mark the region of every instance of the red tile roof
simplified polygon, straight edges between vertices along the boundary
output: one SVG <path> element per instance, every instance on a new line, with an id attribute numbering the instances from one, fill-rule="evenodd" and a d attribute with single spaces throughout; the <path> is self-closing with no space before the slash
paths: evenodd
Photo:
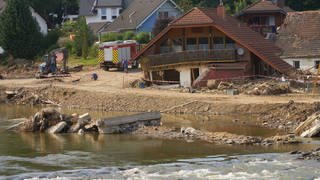
<path id="1" fill-rule="evenodd" d="M 284 50 L 282 56 L 285 58 L 307 58 L 320 57 L 320 11 L 305 11 L 301 12 L 294 12 L 288 13 L 286 18 L 283 24 L 280 28 L 276 43 L 276 45 Z"/>
<path id="2" fill-rule="evenodd" d="M 139 57 L 157 41 L 165 34 L 171 29 L 183 26 L 196 26 L 203 25 L 212 26 L 216 28 L 224 33 L 239 44 L 245 47 L 258 57 L 263 61 L 268 64 L 275 69 L 283 73 L 293 68 L 279 57 L 281 50 L 270 42 L 264 39 L 259 33 L 255 32 L 251 29 L 245 24 L 241 23 L 233 17 L 226 15 L 223 17 L 218 15 L 216 9 L 210 8 L 194 8 L 181 17 L 170 23 L 168 27 L 166 28 L 160 33 L 150 42 L 147 45 L 137 56 L 135 59 Z"/>
<path id="3" fill-rule="evenodd" d="M 241 11 L 240 15 L 246 13 L 256 13 L 273 12 L 280 12 L 284 14 L 286 14 L 286 10 L 288 9 L 289 10 L 291 8 L 287 7 L 281 8 L 275 4 L 270 0 L 261 0 L 252 4 L 246 8 Z"/>

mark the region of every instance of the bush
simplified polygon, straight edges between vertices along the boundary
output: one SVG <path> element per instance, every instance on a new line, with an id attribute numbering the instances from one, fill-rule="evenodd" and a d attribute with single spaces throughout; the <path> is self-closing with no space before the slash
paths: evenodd
<path id="1" fill-rule="evenodd" d="M 112 32 L 110 33 L 109 33 L 102 35 L 101 40 L 102 42 L 106 42 L 113 41 L 123 40 L 123 35 L 119 33 L 116 33 Z"/>
<path id="2" fill-rule="evenodd" d="M 131 31 L 126 31 L 123 35 L 123 40 L 132 40 L 136 38 L 135 35 L 135 33 Z"/>
<path id="3" fill-rule="evenodd" d="M 145 44 L 149 42 L 150 41 L 150 37 L 149 33 L 144 32 L 140 32 L 140 33 L 136 35 L 136 40 L 141 44 Z"/>
<path id="4" fill-rule="evenodd" d="M 99 49 L 99 45 L 97 44 L 95 44 L 91 46 L 89 52 L 89 57 L 96 58 L 98 57 Z"/>

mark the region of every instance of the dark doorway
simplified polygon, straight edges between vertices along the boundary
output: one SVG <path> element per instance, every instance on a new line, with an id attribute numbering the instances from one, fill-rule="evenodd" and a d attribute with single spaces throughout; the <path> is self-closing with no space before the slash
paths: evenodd
<path id="1" fill-rule="evenodd" d="M 199 68 L 192 68 L 191 71 L 191 84 L 193 84 L 193 83 L 199 76 L 200 75 Z"/>

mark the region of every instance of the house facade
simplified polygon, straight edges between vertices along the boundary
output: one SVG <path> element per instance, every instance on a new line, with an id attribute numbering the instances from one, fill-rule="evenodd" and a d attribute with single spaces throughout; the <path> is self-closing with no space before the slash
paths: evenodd
<path id="1" fill-rule="evenodd" d="M 281 48 L 283 52 L 281 56 L 284 60 L 295 68 L 303 70 L 308 70 L 315 73 L 319 66 L 320 60 L 320 11 L 304 11 L 302 12 L 292 12 L 288 13 L 286 18 L 283 24 L 280 28 L 279 33 L 277 37 L 276 45 Z"/>
<path id="2" fill-rule="evenodd" d="M 153 39 L 134 59 L 139 59 L 146 78 L 155 83 L 179 83 L 182 87 L 201 86 L 206 86 L 208 80 L 212 79 L 221 80 L 230 80 L 234 78 L 242 78 L 251 77 L 259 75 L 269 76 L 269 75 L 285 73 L 293 68 L 278 56 L 281 52 L 281 50 L 265 39 L 259 34 L 250 29 L 246 24 L 241 23 L 233 17 L 226 15 L 223 6 L 219 6 L 217 9 L 195 8 L 173 22 Z"/>
<path id="3" fill-rule="evenodd" d="M 46 20 L 36 12 L 35 11 L 32 7 L 29 7 L 31 14 L 35 19 L 37 22 L 39 26 L 40 30 L 40 31 L 43 35 L 47 35 L 48 33 L 48 26 Z M 0 13 L 2 13 L 2 12 L 5 8 L 6 3 L 5 2 L 4 0 L 0 0 Z"/>
<path id="4" fill-rule="evenodd" d="M 158 19 L 165 19 L 167 18 L 174 19 L 180 16 L 182 11 L 175 3 L 173 0 L 133 0 L 130 4 L 122 13 L 117 19 L 102 31 L 102 33 L 115 32 L 131 31 L 138 32 L 149 32 L 151 33 L 155 24 Z"/>
<path id="5" fill-rule="evenodd" d="M 124 1 L 122 0 L 80 0 L 80 3 L 79 16 L 84 16 L 86 19 L 87 24 L 88 24 L 95 33 L 103 26 L 107 23 L 113 22 L 121 13 L 124 7 Z"/>
<path id="6" fill-rule="evenodd" d="M 260 0 L 255 3 L 254 3 L 243 10 L 237 15 L 238 19 L 248 24 L 250 28 L 261 34 L 266 37 L 269 33 L 276 33 L 277 28 L 281 26 L 286 16 L 287 12 L 293 11 L 289 8 L 290 7 L 285 6 L 285 0 Z"/>

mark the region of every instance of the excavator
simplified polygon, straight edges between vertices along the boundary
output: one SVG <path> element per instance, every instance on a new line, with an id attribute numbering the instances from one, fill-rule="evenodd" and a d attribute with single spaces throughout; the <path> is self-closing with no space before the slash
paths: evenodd
<path id="1" fill-rule="evenodd" d="M 51 51 L 47 54 L 43 56 L 43 62 L 39 67 L 39 71 L 36 75 L 36 78 L 42 78 L 61 77 L 68 77 L 70 76 L 70 72 L 69 74 L 67 64 L 68 58 L 68 51 L 67 49 L 63 47 L 64 48 L 55 49 Z"/>

